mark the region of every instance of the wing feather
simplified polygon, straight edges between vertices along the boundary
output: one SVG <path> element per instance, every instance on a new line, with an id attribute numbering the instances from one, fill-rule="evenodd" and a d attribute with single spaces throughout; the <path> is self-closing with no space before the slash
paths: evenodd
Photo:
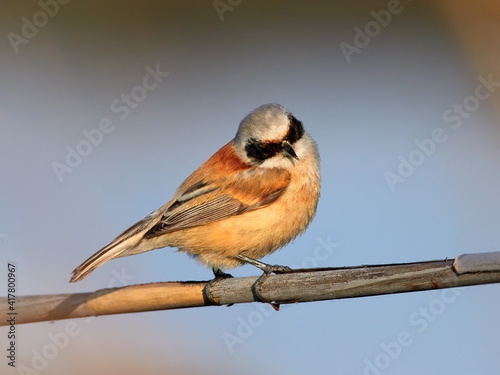
<path id="1" fill-rule="evenodd" d="M 174 231 L 191 227 L 203 225 L 238 215 L 267 206 L 279 198 L 286 189 L 290 180 L 289 172 L 283 169 L 251 169 L 232 175 L 212 181 L 197 181 L 184 189 L 166 211 L 158 224 L 154 226 L 145 234 L 144 238 L 153 238 Z"/>

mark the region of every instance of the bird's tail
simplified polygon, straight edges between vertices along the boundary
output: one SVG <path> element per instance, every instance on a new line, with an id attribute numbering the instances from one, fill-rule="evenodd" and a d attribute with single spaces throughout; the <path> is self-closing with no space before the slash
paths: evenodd
<path id="1" fill-rule="evenodd" d="M 125 231 L 111 242 L 93 255 L 72 271 L 72 276 L 69 282 L 76 282 L 81 280 L 88 276 L 92 271 L 106 262 L 114 258 L 125 255 L 123 253 L 137 245 L 141 240 L 146 232 L 161 218 L 157 210 Z"/>
<path id="2" fill-rule="evenodd" d="M 72 271 L 72 276 L 69 282 L 76 282 L 81 280 L 88 276 L 94 269 L 108 261 L 116 257 L 139 241 L 140 237 L 136 240 L 137 235 L 129 238 L 118 243 L 114 241 L 103 248 L 90 257 L 80 265 Z"/>

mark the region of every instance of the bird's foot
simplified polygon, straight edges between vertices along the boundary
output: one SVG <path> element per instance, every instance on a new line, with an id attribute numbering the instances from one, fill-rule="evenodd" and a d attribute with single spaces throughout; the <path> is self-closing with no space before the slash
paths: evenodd
<path id="1" fill-rule="evenodd" d="M 272 265 L 261 262 L 252 258 L 247 257 L 243 255 L 238 255 L 236 258 L 243 262 L 250 264 L 262 270 L 263 273 L 256 281 L 252 286 L 252 292 L 256 301 L 265 303 L 269 303 L 276 311 L 280 311 L 279 310 L 280 305 L 277 303 L 266 301 L 261 292 L 262 286 L 264 282 L 269 276 L 272 273 L 279 274 L 286 273 L 292 271 L 290 267 L 278 265 Z"/>
<path id="2" fill-rule="evenodd" d="M 213 298 L 212 297 L 210 291 L 211 286 L 220 281 L 226 279 L 234 277 L 230 274 L 223 272 L 221 269 L 217 268 L 213 268 L 212 270 L 214 274 L 214 278 L 208 282 L 205 286 L 203 291 L 204 297 L 207 302 L 212 305 L 220 305 L 220 303 Z M 233 305 L 234 304 L 228 304 L 227 307 L 229 307 Z"/>
<path id="3" fill-rule="evenodd" d="M 262 268 L 261 268 L 264 272 L 264 274 L 268 274 L 268 275 L 272 273 L 279 274 L 287 273 L 292 271 L 292 268 L 288 267 L 289 266 L 275 265 L 266 265 L 266 267 Z"/>
<path id="4" fill-rule="evenodd" d="M 212 270 L 214 274 L 215 277 L 214 278 L 211 282 L 213 282 L 222 279 L 232 278 L 234 277 L 230 274 L 223 272 L 221 269 L 217 268 L 213 268 Z"/>
<path id="5" fill-rule="evenodd" d="M 250 264 L 260 269 L 265 273 L 263 274 L 269 274 L 273 273 L 277 274 L 284 273 L 292 271 L 290 267 L 278 265 L 271 265 L 257 260 L 240 254 L 240 255 L 236 256 L 237 259 L 245 263 Z"/>

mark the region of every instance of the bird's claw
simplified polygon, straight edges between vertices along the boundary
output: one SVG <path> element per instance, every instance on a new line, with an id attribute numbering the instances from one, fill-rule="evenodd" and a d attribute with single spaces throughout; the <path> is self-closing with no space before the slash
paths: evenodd
<path id="1" fill-rule="evenodd" d="M 281 274 L 286 273 L 292 271 L 292 268 L 288 267 L 289 266 L 273 265 L 267 265 L 266 267 L 262 269 L 264 272 L 264 274 L 272 274 L 270 273 Z"/>

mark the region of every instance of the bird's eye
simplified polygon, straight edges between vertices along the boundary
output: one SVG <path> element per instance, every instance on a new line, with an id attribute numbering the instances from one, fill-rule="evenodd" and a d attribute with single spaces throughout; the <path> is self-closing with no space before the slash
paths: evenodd
<path id="1" fill-rule="evenodd" d="M 258 141 L 252 138 L 247 143 L 245 147 L 246 154 L 250 159 L 261 162 L 278 154 L 281 150 L 281 146 L 279 143 L 263 142 Z"/>
<path id="2" fill-rule="evenodd" d="M 290 144 L 294 144 L 296 142 L 300 139 L 301 139 L 304 134 L 304 128 L 302 122 L 297 119 L 292 115 L 288 115 L 289 121 L 290 123 L 288 132 L 284 139 L 285 140 L 289 142 Z"/>

